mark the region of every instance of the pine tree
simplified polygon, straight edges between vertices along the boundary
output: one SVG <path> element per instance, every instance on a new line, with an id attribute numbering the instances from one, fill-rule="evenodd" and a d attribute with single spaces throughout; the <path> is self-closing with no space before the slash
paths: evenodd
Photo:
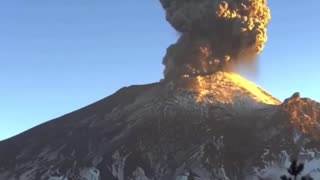
<path id="1" fill-rule="evenodd" d="M 298 175 L 300 175 L 304 168 L 304 164 L 300 163 L 302 164 L 298 164 L 297 161 L 298 160 L 293 160 L 289 169 L 288 170 L 289 174 L 293 176 L 294 178 L 294 180 L 297 180 Z"/>
<path id="2" fill-rule="evenodd" d="M 299 180 L 297 179 L 300 174 L 301 174 L 304 169 L 304 164 L 302 163 L 298 164 L 297 161 L 298 160 L 293 160 L 291 163 L 290 167 L 287 170 L 290 175 L 291 176 L 288 176 L 284 175 L 280 177 L 282 179 L 280 180 Z M 304 176 L 300 179 L 303 180 L 312 180 L 314 179 L 308 176 Z M 292 178 L 293 176 L 293 179 Z"/>

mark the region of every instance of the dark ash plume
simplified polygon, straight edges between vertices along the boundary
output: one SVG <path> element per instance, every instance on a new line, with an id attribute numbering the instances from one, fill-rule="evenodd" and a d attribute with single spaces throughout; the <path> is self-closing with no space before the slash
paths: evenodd
<path id="1" fill-rule="evenodd" d="M 270 20 L 270 12 L 266 0 L 159 0 L 166 11 L 166 19 L 176 30 L 182 34 L 177 43 L 170 46 L 164 59 L 163 63 L 165 66 L 165 78 L 175 78 L 183 76 L 191 76 L 209 74 L 222 70 L 228 69 L 228 65 L 234 63 L 241 63 L 241 59 L 254 59 L 262 51 L 267 40 L 267 26 Z"/>

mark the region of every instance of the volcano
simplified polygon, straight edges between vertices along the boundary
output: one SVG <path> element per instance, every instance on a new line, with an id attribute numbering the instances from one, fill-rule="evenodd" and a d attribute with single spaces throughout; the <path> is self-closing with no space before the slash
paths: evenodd
<path id="1" fill-rule="evenodd" d="M 165 80 L 153 84 L 125 87 L 114 94 L 93 104 L 71 113 L 40 125 L 10 139 L 0 142 L 0 180 L 140 180 L 262 180 L 275 180 L 286 174 L 291 160 L 296 158 L 305 164 L 303 174 L 320 180 L 320 104 L 308 98 L 301 98 L 298 92 L 282 103 L 264 90 L 235 73 L 227 72 L 217 72 L 211 75 L 188 77 L 172 80 Z"/>

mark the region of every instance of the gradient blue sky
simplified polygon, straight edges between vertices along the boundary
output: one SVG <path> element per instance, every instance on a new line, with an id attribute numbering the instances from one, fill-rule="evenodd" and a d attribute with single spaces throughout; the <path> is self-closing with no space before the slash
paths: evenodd
<path id="1" fill-rule="evenodd" d="M 165 20 L 163 11 L 158 0 L 125 0 L 121 1 L 101 0 L 8 0 L 0 2 L 0 140 L 13 136 L 34 126 L 94 102 L 111 94 L 123 86 L 155 82 L 161 80 L 163 67 L 161 62 L 168 45 L 176 41 L 178 35 Z M 300 91 L 302 95 L 320 101 L 320 66 L 319 59 L 316 54 L 320 47 L 319 42 L 320 17 L 318 11 L 320 1 L 310 0 L 303 1 L 293 0 L 269 0 L 269 4 L 272 11 L 272 21 L 269 27 L 269 40 L 259 62 L 259 76 L 245 76 L 255 82 L 281 100 L 292 95 L 295 91 Z"/>

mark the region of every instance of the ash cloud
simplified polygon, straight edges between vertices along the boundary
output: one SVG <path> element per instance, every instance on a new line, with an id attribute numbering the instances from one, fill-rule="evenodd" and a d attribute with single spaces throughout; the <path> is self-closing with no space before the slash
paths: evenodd
<path id="1" fill-rule="evenodd" d="M 232 64 L 238 64 L 244 61 L 253 61 L 262 50 L 267 39 L 267 26 L 271 18 L 269 9 L 266 0 L 159 0 L 166 12 L 166 19 L 181 35 L 177 42 L 169 47 L 163 61 L 165 68 L 164 74 L 166 78 L 176 78 L 180 77 L 202 75 L 211 74 L 218 71 L 224 70 L 224 71 L 232 69 Z"/>

